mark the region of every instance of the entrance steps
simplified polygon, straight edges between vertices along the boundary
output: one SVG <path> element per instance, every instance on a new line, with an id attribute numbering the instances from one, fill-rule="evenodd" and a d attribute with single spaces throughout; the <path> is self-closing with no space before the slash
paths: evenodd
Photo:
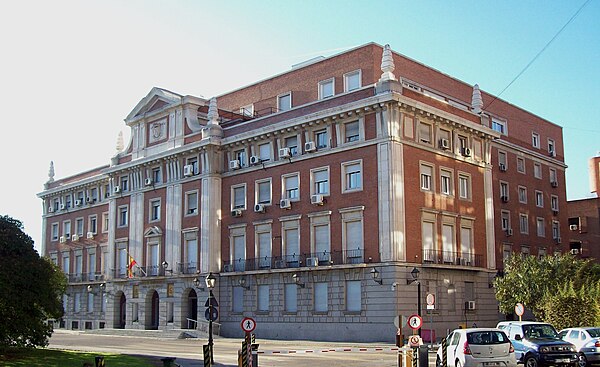
<path id="1" fill-rule="evenodd" d="M 157 338 L 174 339 L 197 338 L 203 338 L 208 337 L 208 335 L 199 330 L 191 329 L 177 329 L 155 330 L 131 329 L 117 329 L 106 328 L 102 329 L 85 330 L 86 335 L 87 334 L 122 336 L 129 336 L 142 337 Z"/>

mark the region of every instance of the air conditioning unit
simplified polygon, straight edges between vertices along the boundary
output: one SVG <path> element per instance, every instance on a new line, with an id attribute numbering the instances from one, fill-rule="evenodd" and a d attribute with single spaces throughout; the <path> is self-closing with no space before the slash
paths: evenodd
<path id="1" fill-rule="evenodd" d="M 474 310 L 476 309 L 476 305 L 475 301 L 469 301 L 465 302 L 465 309 L 468 310 Z"/>
<path id="2" fill-rule="evenodd" d="M 144 184 L 145 182 L 145 186 L 151 186 L 153 185 L 153 181 L 152 178 L 146 178 Z"/>
<path id="3" fill-rule="evenodd" d="M 441 139 L 440 140 L 440 146 L 441 148 L 446 150 L 450 149 L 450 144 L 448 139 L 443 138 Z"/>
<path id="4" fill-rule="evenodd" d="M 75 235 L 72 235 L 71 239 L 73 242 L 77 242 L 79 240 L 79 236 L 77 234 L 73 234 Z"/>
<path id="5" fill-rule="evenodd" d="M 559 244 L 563 243 L 562 242 L 562 238 L 561 237 L 557 237 L 556 239 L 556 243 Z"/>
<path id="6" fill-rule="evenodd" d="M 53 206 L 49 206 L 48 209 L 48 213 L 53 213 L 54 211 L 54 210 Z"/>
<path id="7" fill-rule="evenodd" d="M 94 237 L 94 233 L 92 232 L 87 232 L 86 238 L 89 239 L 93 239 Z"/>
<path id="8" fill-rule="evenodd" d="M 316 146 L 315 142 L 311 141 L 307 141 L 304 146 L 304 150 L 307 152 L 312 152 L 316 151 Z"/>
<path id="9" fill-rule="evenodd" d="M 262 161 L 259 156 L 251 156 L 250 159 L 250 164 L 253 165 L 257 165 L 262 163 Z"/>
<path id="10" fill-rule="evenodd" d="M 559 213 L 559 211 L 555 209 L 553 209 L 553 215 L 557 216 Z"/>
<path id="11" fill-rule="evenodd" d="M 254 207 L 254 212 L 259 213 L 265 213 L 266 209 L 266 206 L 263 204 L 256 204 Z"/>
<path id="12" fill-rule="evenodd" d="M 472 154 L 472 152 L 470 148 L 466 147 L 464 147 L 462 152 L 463 156 L 468 157 L 470 157 Z"/>
<path id="13" fill-rule="evenodd" d="M 94 199 L 93 201 L 93 198 L 88 196 L 86 199 L 86 203 L 89 204 L 93 203 Z"/>
<path id="14" fill-rule="evenodd" d="M 291 157 L 291 153 L 289 148 L 288 147 L 284 147 L 284 148 L 279 149 L 279 154 L 278 154 L 280 159 L 287 159 Z"/>
<path id="15" fill-rule="evenodd" d="M 231 170 L 235 170 L 240 169 L 241 165 L 239 160 L 233 160 L 229 161 L 229 169 Z"/>
<path id="16" fill-rule="evenodd" d="M 81 206 L 83 204 L 83 200 L 79 199 L 75 200 L 75 205 L 77 206 Z"/>
<path id="17" fill-rule="evenodd" d="M 194 166 L 192 165 L 185 165 L 184 168 L 184 175 L 185 177 L 189 177 L 194 175 Z"/>
<path id="18" fill-rule="evenodd" d="M 570 226 L 569 224 L 569 229 L 572 231 L 577 231 L 578 229 L 578 225 L 576 224 L 571 224 Z"/>
<path id="19" fill-rule="evenodd" d="M 290 199 L 283 199 L 281 200 L 280 201 L 280 208 L 283 209 L 291 209 L 291 203 Z"/>
<path id="20" fill-rule="evenodd" d="M 509 228 L 505 231 L 507 231 L 507 236 L 512 236 L 513 234 L 513 229 L 511 228 Z"/>
<path id="21" fill-rule="evenodd" d="M 507 203 L 509 200 L 508 196 L 501 196 L 501 200 L 503 203 Z"/>
<path id="22" fill-rule="evenodd" d="M 223 272 L 233 272 L 233 268 L 232 264 L 225 264 L 223 267 Z"/>
<path id="23" fill-rule="evenodd" d="M 114 185 L 113 191 L 116 195 L 116 193 L 120 193 L 121 191 L 121 190 L 120 186 L 116 185 L 115 187 Z"/>
<path id="24" fill-rule="evenodd" d="M 580 250 L 578 249 L 571 249 L 570 252 L 571 254 L 575 255 L 580 253 Z"/>
<path id="25" fill-rule="evenodd" d="M 553 181 L 552 180 L 551 185 L 553 188 L 557 188 L 558 187 L 558 183 L 557 181 Z"/>
<path id="26" fill-rule="evenodd" d="M 66 243 L 66 236 L 60 236 L 59 241 L 61 243 Z"/>
<path id="27" fill-rule="evenodd" d="M 306 258 L 306 265 L 309 267 L 316 267 L 319 265 L 319 261 L 318 257 L 310 257 Z"/>
<path id="28" fill-rule="evenodd" d="M 507 169 L 506 170 L 506 165 L 502 163 L 499 164 L 499 169 L 501 172 L 505 172 Z"/>
<path id="29" fill-rule="evenodd" d="M 66 204 L 60 204 L 60 210 L 66 210 L 67 209 Z"/>
<path id="30" fill-rule="evenodd" d="M 242 215 L 242 210 L 240 209 L 233 209 L 231 212 L 231 216 L 234 217 L 241 217 Z"/>
<path id="31" fill-rule="evenodd" d="M 315 194 L 311 196 L 311 204 L 318 205 L 323 205 L 324 201 L 324 198 L 322 194 Z"/>

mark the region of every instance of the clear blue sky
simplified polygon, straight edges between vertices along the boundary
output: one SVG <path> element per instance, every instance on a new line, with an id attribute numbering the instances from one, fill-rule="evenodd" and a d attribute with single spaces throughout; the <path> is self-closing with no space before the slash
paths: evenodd
<path id="1" fill-rule="evenodd" d="M 122 120 L 154 85 L 180 93 L 211 97 L 289 69 L 291 65 L 319 55 L 327 56 L 368 42 L 389 43 L 394 50 L 494 94 L 504 89 L 586 1 L 250 1 L 56 1 L 6 1 L 0 3 L 0 99 L 3 111 L 1 152 L 3 173 L 0 183 L 0 214 L 8 214 L 23 221 L 27 231 L 40 246 L 42 202 L 34 196 L 44 188 L 50 160 L 54 160 L 58 179 L 108 162 L 115 151 L 116 136 L 122 129 L 127 141 L 129 133 Z M 533 64 L 501 97 L 563 127 L 566 156 L 568 199 L 589 197 L 587 161 L 600 151 L 600 0 L 590 0 L 580 13 Z"/>

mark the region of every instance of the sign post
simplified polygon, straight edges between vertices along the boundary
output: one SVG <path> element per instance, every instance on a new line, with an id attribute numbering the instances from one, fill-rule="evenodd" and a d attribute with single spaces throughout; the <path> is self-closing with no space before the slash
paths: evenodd
<path id="1" fill-rule="evenodd" d="M 418 335 L 418 330 L 423 326 L 423 321 L 420 315 L 414 314 L 409 317 L 407 323 L 410 328 L 413 329 L 413 335 L 409 336 L 409 345 L 412 349 L 412 367 L 417 367 L 417 356 L 419 355 L 418 351 L 421 344 L 422 346 L 422 340 L 420 335 Z"/>
<path id="2" fill-rule="evenodd" d="M 435 308 L 435 295 L 431 293 L 428 293 L 426 297 L 426 302 L 427 304 L 426 309 L 430 316 L 430 327 L 434 326 L 433 325 L 433 311 Z M 433 331 L 431 328 L 429 331 L 429 338 L 430 344 L 432 347 L 434 338 L 433 335 Z"/>
<path id="3" fill-rule="evenodd" d="M 212 289 L 210 289 L 208 298 L 205 303 L 205 307 L 207 307 L 205 313 L 205 317 L 209 322 L 209 335 L 208 344 L 210 351 L 210 365 L 214 364 L 213 338 L 212 331 L 212 322 L 218 320 L 218 306 L 219 306 L 218 302 L 214 296 Z"/>
<path id="4" fill-rule="evenodd" d="M 252 338 L 251 333 L 255 330 L 256 326 L 255 320 L 249 317 L 245 317 L 242 321 L 240 325 L 242 329 L 245 333 L 245 339 L 242 345 L 242 359 L 244 367 L 252 367 L 253 363 L 252 358 L 253 358 L 252 353 Z"/>
<path id="5" fill-rule="evenodd" d="M 519 321 L 522 321 L 522 316 L 524 313 L 524 309 L 525 311 L 524 305 L 521 303 L 517 303 L 515 306 L 515 312 L 519 317 Z"/>

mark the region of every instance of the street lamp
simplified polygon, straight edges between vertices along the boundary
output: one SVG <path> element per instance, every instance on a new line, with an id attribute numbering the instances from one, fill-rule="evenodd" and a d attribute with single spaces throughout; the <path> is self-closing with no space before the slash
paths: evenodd
<path id="1" fill-rule="evenodd" d="M 380 277 L 380 273 L 376 268 L 372 268 L 370 272 L 371 275 L 373 280 L 374 281 L 380 285 L 382 285 L 383 281 Z"/>
<path id="2" fill-rule="evenodd" d="M 209 308 L 209 330 L 208 343 L 210 352 L 211 364 L 212 365 L 214 364 L 213 341 L 213 330 L 212 326 L 213 318 L 213 305 L 215 302 L 215 298 L 213 292 L 216 282 L 216 278 L 211 271 L 205 279 L 206 285 L 209 290 L 208 306 Z"/>
<path id="3" fill-rule="evenodd" d="M 421 285 L 418 279 L 420 271 L 419 272 L 418 268 L 414 267 L 410 273 L 412 279 L 407 279 L 407 284 L 417 283 L 417 314 L 420 318 L 421 316 Z M 419 327 L 418 332 L 419 337 L 421 334 L 421 330 Z"/>
<path id="4" fill-rule="evenodd" d="M 163 261 L 161 265 L 162 265 L 163 268 L 165 273 L 168 272 L 172 275 L 173 274 L 173 270 L 172 269 L 168 270 L 169 264 L 167 261 Z"/>

